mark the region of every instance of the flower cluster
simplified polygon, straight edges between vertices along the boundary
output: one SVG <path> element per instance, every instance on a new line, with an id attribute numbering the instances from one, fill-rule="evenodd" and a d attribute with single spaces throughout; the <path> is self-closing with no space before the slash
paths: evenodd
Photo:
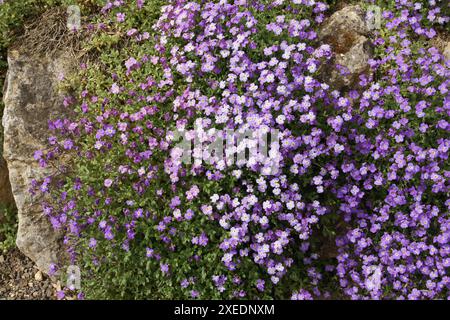
<path id="1" fill-rule="evenodd" d="M 377 82 L 367 83 L 357 102 L 360 118 L 360 126 L 367 129 L 355 135 L 354 142 L 361 146 L 360 152 L 367 155 L 363 163 L 350 163 L 349 180 L 350 184 L 340 189 L 342 205 L 346 205 L 342 213 L 351 228 L 336 241 L 339 248 L 337 271 L 344 293 L 355 299 L 369 298 L 412 299 L 430 299 L 448 296 L 449 279 L 449 208 L 449 130 L 450 103 L 448 90 L 449 84 L 449 62 L 433 47 L 428 48 L 419 40 L 412 40 L 418 36 L 433 38 L 437 31 L 422 24 L 421 5 L 403 1 L 398 3 L 396 12 L 385 11 L 383 15 L 387 22 L 388 36 L 378 38 L 374 41 L 383 51 L 380 59 L 371 61 L 371 67 L 380 74 Z M 439 11 L 439 7 L 433 7 L 428 15 L 429 22 L 438 19 L 443 24 L 448 18 L 435 16 Z M 370 284 L 375 267 L 381 273 L 376 286 Z"/>
<path id="2" fill-rule="evenodd" d="M 65 241 L 72 260 L 98 272 L 105 265 L 133 268 L 135 276 L 153 280 L 157 287 L 173 288 L 173 292 L 161 292 L 165 297 L 280 298 L 305 299 L 347 296 L 354 299 L 375 298 L 435 298 L 448 296 L 449 280 L 449 176 L 448 153 L 450 146 L 449 62 L 434 48 L 419 48 L 413 37 L 434 38 L 436 31 L 422 23 L 421 8 L 407 1 L 397 1 L 394 10 L 383 12 L 386 32 L 373 39 L 380 51 L 370 62 L 370 73 L 360 76 L 359 88 L 337 91 L 320 75 L 334 55 L 331 45 L 318 41 L 317 32 L 327 13 L 328 4 L 309 0 L 275 1 L 238 0 L 206 1 L 176 0 L 163 5 L 159 16 L 151 29 L 137 19 L 149 5 L 146 0 L 126 5 L 124 1 L 108 2 L 102 10 L 105 18 L 98 26 L 99 34 L 117 28 L 131 48 L 118 66 L 104 57 L 111 68 L 101 76 L 101 86 L 90 81 L 99 68 L 83 67 L 84 84 L 77 101 L 67 98 L 67 105 L 77 109 L 77 119 L 54 119 L 49 128 L 57 133 L 49 138 L 49 150 L 34 153 L 42 167 L 67 154 L 73 154 L 72 173 L 58 174 L 34 185 L 49 196 L 43 207 L 54 227 L 66 231 Z M 269 144 L 269 157 L 251 154 L 235 162 L 235 157 L 255 147 L 254 137 L 277 129 L 279 141 Z M 223 154 L 206 152 L 226 130 L 254 132 L 254 136 L 229 144 Z M 196 160 L 188 164 L 182 161 L 183 151 L 177 148 L 179 133 L 202 143 L 191 151 Z M 446 23 L 447 18 L 439 15 L 439 8 L 430 0 L 426 22 Z M 324 243 L 336 237 L 337 256 L 322 257 Z M 277 172 L 270 171 L 276 158 Z"/>

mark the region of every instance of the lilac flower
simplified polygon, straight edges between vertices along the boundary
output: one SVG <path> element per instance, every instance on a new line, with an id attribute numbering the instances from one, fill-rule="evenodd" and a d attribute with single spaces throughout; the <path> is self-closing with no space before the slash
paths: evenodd
<path id="1" fill-rule="evenodd" d="M 116 94 L 120 93 L 120 89 L 118 85 L 115 83 L 113 83 L 110 90 L 111 93 Z"/>
<path id="2" fill-rule="evenodd" d="M 72 149 L 74 145 L 72 140 L 68 139 L 66 141 L 65 139 L 63 146 L 64 144 L 64 149 L 69 150 L 71 150 Z"/>
<path id="3" fill-rule="evenodd" d="M 96 239 L 92 238 L 89 240 L 89 247 L 91 248 L 95 248 L 97 245 L 97 243 Z"/>
<path id="4" fill-rule="evenodd" d="M 55 275 L 58 270 L 58 268 L 56 264 L 52 263 L 49 268 L 48 274 L 51 276 Z"/>
<path id="5" fill-rule="evenodd" d="M 149 259 L 150 258 L 154 256 L 154 250 L 151 248 L 146 248 L 146 255 Z"/>
<path id="6" fill-rule="evenodd" d="M 59 290 L 56 292 L 56 296 L 58 300 L 63 300 L 65 297 L 65 292 L 63 290 Z"/>
<path id="7" fill-rule="evenodd" d="M 123 13 L 117 13 L 117 21 L 120 22 L 124 22 L 125 20 L 125 14 Z"/>
<path id="8" fill-rule="evenodd" d="M 258 279 L 256 285 L 257 289 L 262 292 L 265 290 L 265 281 L 261 279 Z"/>
<path id="9" fill-rule="evenodd" d="M 167 264 L 161 264 L 160 267 L 161 271 L 163 274 L 167 274 L 169 271 L 169 265 Z"/>
<path id="10" fill-rule="evenodd" d="M 130 58 L 125 62 L 125 67 L 126 65 L 127 70 L 131 70 L 132 68 L 136 67 L 138 63 L 136 59 L 132 57 Z"/>
<path id="11" fill-rule="evenodd" d="M 42 158 L 43 154 L 42 150 L 38 150 L 34 152 L 34 159 L 36 160 L 40 160 Z"/>
<path id="12" fill-rule="evenodd" d="M 108 188 L 112 186 L 113 182 L 113 180 L 108 178 L 109 179 L 105 179 L 104 182 L 104 186 Z"/>
<path id="13" fill-rule="evenodd" d="M 194 244 L 201 246 L 207 246 L 209 240 L 205 233 L 204 232 L 199 236 L 193 237 L 191 242 Z"/>

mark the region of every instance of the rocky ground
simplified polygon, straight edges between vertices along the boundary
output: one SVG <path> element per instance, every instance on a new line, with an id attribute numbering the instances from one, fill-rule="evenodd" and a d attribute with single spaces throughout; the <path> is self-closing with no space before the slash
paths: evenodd
<path id="1" fill-rule="evenodd" d="M 30 300 L 47 300 L 54 299 L 57 285 L 53 284 L 49 277 L 41 273 L 32 261 L 25 256 L 16 248 L 5 253 L 0 253 L 0 300 L 4 299 L 13 300 L 21 299 Z"/>

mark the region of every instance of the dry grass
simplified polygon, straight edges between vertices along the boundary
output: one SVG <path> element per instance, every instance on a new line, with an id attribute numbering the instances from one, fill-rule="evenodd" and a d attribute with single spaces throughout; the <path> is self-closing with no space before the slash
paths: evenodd
<path id="1" fill-rule="evenodd" d="M 72 55 L 79 56 L 81 48 L 81 43 L 85 36 L 82 31 L 72 31 L 67 29 L 67 15 L 66 8 L 58 7 L 47 11 L 37 18 L 31 21 L 26 22 L 24 26 L 23 33 L 11 46 L 12 49 L 18 48 L 22 51 L 32 55 L 43 56 L 51 56 L 58 51 L 63 50 Z"/>

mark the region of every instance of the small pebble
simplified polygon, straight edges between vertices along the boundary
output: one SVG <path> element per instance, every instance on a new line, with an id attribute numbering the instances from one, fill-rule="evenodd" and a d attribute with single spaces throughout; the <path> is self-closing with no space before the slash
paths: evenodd
<path id="1" fill-rule="evenodd" d="M 38 271 L 35 275 L 34 277 L 36 281 L 40 281 L 39 282 L 43 280 L 43 276 L 41 271 Z"/>

